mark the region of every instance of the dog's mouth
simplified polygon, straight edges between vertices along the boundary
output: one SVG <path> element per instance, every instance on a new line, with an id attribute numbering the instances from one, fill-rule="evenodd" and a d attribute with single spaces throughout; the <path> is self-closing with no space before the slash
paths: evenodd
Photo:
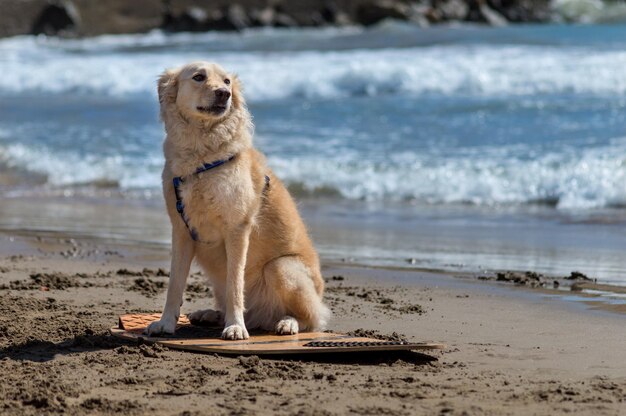
<path id="1" fill-rule="evenodd" d="M 220 115 L 224 113 L 226 111 L 227 107 L 226 105 L 213 105 L 211 106 L 198 106 L 196 107 L 198 111 L 210 114 L 216 115 Z"/>

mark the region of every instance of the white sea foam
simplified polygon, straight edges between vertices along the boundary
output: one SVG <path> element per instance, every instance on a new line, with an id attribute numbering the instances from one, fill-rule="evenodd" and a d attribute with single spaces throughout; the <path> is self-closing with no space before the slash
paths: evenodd
<path id="1" fill-rule="evenodd" d="M 258 101 L 299 97 L 318 98 L 331 98 L 360 95 L 399 94 L 463 94 L 481 96 L 575 93 L 610 95 L 626 95 L 626 52 L 622 49 L 605 49 L 571 46 L 566 47 L 521 45 L 443 45 L 404 49 L 286 52 L 209 52 L 141 49 L 129 53 L 117 50 L 101 49 L 110 42 L 102 39 L 82 41 L 82 53 L 77 53 L 65 43 L 62 47 L 54 46 L 61 41 L 41 41 L 28 37 L 0 41 L 0 63 L 3 75 L 0 79 L 0 93 L 62 93 L 71 92 L 120 96 L 139 94 L 154 94 L 156 76 L 162 69 L 198 59 L 218 61 L 229 69 L 239 73 L 244 82 L 249 100 Z M 155 42 L 164 35 L 152 34 L 142 38 L 134 38 L 134 44 Z M 95 52 L 86 52 L 88 42 L 92 42 Z"/>
<path id="2" fill-rule="evenodd" d="M 311 192 L 333 189 L 343 197 L 350 199 L 381 200 L 415 200 L 433 204 L 466 203 L 481 205 L 548 203 L 563 209 L 584 209 L 626 205 L 626 139 L 614 141 L 610 146 L 568 152 L 552 153 L 533 159 L 518 158 L 505 150 L 478 150 L 470 156 L 434 159 L 422 154 L 406 153 L 395 156 L 385 163 L 373 162 L 348 153 L 345 157 L 332 159 L 301 155 L 287 159 L 272 157 L 269 163 L 287 184 L 298 184 Z M 49 184 L 58 186 L 117 181 L 122 189 L 158 188 L 162 158 L 155 156 L 139 163 L 120 156 L 104 158 L 94 156 L 83 158 L 73 154 L 58 153 L 45 149 L 33 149 L 18 144 L 0 147 L 0 163 L 10 168 L 26 167 L 37 173 L 47 175 Z"/>
<path id="3" fill-rule="evenodd" d="M 518 158 L 501 151 L 490 151 L 482 150 L 463 158 L 433 159 L 425 155 L 407 154 L 399 155 L 385 164 L 373 164 L 364 160 L 342 161 L 324 159 L 302 158 L 287 160 L 270 160 L 277 172 L 289 181 L 302 183 L 309 190 L 335 188 L 345 197 L 353 199 L 389 199 L 394 200 L 413 199 L 434 204 L 457 203 L 468 203 L 482 205 L 540 203 L 554 204 L 560 209 L 583 209 L 626 205 L 626 140 L 620 140 L 608 147 L 557 153 L 550 153 L 533 160 Z"/>
<path id="4" fill-rule="evenodd" d="M 110 183 L 117 183 L 122 188 L 149 188 L 159 186 L 160 170 L 163 164 L 162 157 L 147 157 L 139 163 L 121 155 L 105 157 L 95 154 L 83 156 L 70 152 L 55 151 L 41 146 L 37 147 L 30 147 L 20 144 L 12 144 L 10 145 L 0 145 L 0 164 L 3 168 L 19 172 L 29 172 L 45 176 L 48 184 L 53 186 L 86 185 L 105 182 Z"/>

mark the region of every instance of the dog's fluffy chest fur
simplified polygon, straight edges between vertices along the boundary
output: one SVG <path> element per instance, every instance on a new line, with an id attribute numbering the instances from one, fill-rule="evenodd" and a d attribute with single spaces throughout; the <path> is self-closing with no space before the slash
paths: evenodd
<path id="1" fill-rule="evenodd" d="M 252 220 L 248 217 L 252 211 L 256 193 L 251 178 L 250 171 L 245 167 L 246 162 L 236 159 L 219 167 L 194 176 L 187 180 L 181 187 L 181 195 L 184 206 L 185 214 L 189 221 L 189 225 L 198 231 L 201 240 L 214 242 L 224 237 L 223 231 L 242 222 Z"/>

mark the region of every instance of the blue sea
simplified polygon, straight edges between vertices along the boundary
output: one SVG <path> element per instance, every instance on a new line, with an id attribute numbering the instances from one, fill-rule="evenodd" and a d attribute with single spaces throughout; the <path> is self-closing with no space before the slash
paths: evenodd
<path id="1" fill-rule="evenodd" d="M 508 268 L 562 274 L 578 269 L 606 282 L 626 284 L 626 25 L 527 25 L 497 28 L 457 25 L 422 28 L 400 22 L 386 22 L 373 28 L 259 29 L 233 33 L 115 35 L 86 39 L 63 39 L 26 36 L 0 40 L 0 179 L 3 201 L 24 198 L 97 198 L 114 193 L 119 200 L 160 204 L 163 129 L 157 118 L 156 78 L 164 69 L 198 59 L 217 62 L 240 76 L 256 127 L 256 145 L 267 154 L 270 165 L 295 194 L 325 259 L 442 269 L 483 271 Z M 3 209 L 0 227 L 42 228 L 45 221 L 20 220 L 19 213 Z"/>

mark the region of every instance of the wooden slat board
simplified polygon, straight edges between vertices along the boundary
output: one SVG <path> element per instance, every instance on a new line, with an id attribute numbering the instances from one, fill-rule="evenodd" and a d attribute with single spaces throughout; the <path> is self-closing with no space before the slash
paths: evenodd
<path id="1" fill-rule="evenodd" d="M 214 328 L 191 325 L 186 316 L 180 316 L 175 335 L 163 337 L 150 337 L 143 334 L 144 329 L 152 322 L 160 318 L 160 314 L 130 314 L 120 316 L 118 326 L 111 329 L 112 335 L 126 340 L 141 341 L 148 343 L 157 343 L 170 348 L 208 353 L 214 353 L 244 355 L 297 354 L 314 353 L 339 353 L 373 351 L 426 350 L 446 348 L 443 344 L 433 343 L 389 343 L 376 339 L 350 336 L 345 334 L 318 332 L 310 332 L 293 335 L 280 335 L 264 332 L 250 331 L 250 339 L 234 341 L 220 339 L 222 328 Z M 310 342 L 314 346 L 307 346 Z"/>

